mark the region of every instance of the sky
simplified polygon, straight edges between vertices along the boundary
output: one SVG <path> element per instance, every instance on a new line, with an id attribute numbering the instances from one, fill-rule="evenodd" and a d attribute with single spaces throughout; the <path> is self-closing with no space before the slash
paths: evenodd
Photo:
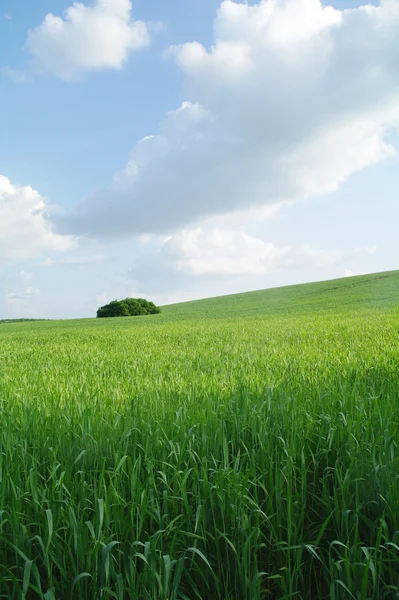
<path id="1" fill-rule="evenodd" d="M 95 316 L 98 307 L 116 298 L 145 297 L 161 305 L 192 299 L 398 268 L 399 176 L 399 0 L 377 0 L 372 3 L 350 0 L 235 0 L 82 0 L 0 0 L 0 318 L 75 318 Z"/>

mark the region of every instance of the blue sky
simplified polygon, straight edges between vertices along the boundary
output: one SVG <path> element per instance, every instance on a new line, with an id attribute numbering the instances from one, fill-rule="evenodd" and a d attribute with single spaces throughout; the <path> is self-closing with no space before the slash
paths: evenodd
<path id="1" fill-rule="evenodd" d="M 74 8 L 71 0 L 0 1 L 0 299 L 0 318 L 21 316 L 59 318 L 92 316 L 99 305 L 116 297 L 139 294 L 164 303 L 286 284 L 397 268 L 398 170 L 399 78 L 397 71 L 399 23 L 399 0 L 386 0 L 365 8 L 362 2 L 303 0 L 262 0 L 245 3 L 219 0 L 85 1 Z"/>

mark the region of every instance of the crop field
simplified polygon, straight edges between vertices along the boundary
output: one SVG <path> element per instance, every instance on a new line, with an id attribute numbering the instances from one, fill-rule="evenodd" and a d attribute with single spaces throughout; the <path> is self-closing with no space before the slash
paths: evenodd
<path id="1" fill-rule="evenodd" d="M 160 315 L 132 318 L 0 324 L 0 599 L 234 600 L 399 599 L 399 271 L 213 299 L 165 307 Z"/>

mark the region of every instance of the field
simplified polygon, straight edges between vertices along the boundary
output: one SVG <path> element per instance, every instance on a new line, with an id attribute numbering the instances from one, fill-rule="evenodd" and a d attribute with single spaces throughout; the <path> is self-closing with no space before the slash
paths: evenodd
<path id="1" fill-rule="evenodd" d="M 399 599 L 399 271 L 381 274 L 245 294 L 165 307 L 161 315 L 135 318 L 0 324 L 0 599 L 237 600 Z"/>

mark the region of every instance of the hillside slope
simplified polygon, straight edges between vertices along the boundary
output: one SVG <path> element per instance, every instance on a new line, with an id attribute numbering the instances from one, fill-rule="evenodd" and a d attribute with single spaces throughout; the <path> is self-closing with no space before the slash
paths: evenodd
<path id="1" fill-rule="evenodd" d="M 331 310 L 342 312 L 376 308 L 399 308 L 399 271 L 385 272 L 312 283 L 288 286 L 213 298 L 170 305 L 162 307 L 162 315 L 167 318 L 215 318 L 240 316 L 273 315 L 292 313 L 322 312 Z"/>
<path id="2" fill-rule="evenodd" d="M 316 315 L 345 313 L 351 315 L 361 311 L 373 309 L 399 309 L 399 270 L 319 282 L 281 287 L 204 299 L 163 306 L 159 315 L 103 319 L 79 319 L 58 321 L 54 320 L 31 322 L 0 322 L 2 332 L 8 330 L 23 331 L 29 329 L 36 330 L 60 328 L 80 328 L 84 326 L 108 329 L 111 324 L 113 329 L 124 329 L 128 327 L 144 327 L 183 320 L 214 320 L 253 317 Z"/>

